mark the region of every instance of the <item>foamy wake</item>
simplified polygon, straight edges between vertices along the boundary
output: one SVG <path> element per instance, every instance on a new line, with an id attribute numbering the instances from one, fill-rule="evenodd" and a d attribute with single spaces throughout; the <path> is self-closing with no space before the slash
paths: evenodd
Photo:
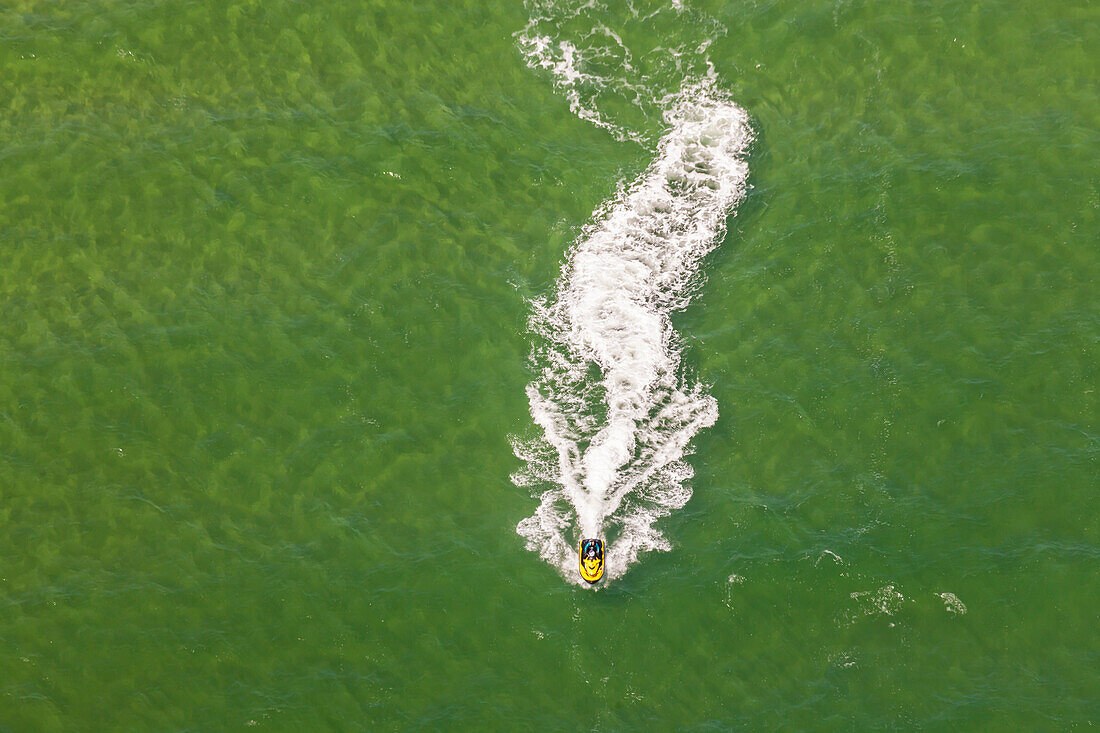
<path id="1" fill-rule="evenodd" d="M 644 137 L 604 118 L 595 106 L 595 98 L 600 88 L 606 86 L 606 77 L 578 70 L 580 56 L 578 49 L 572 42 L 565 40 L 555 42 L 550 36 L 532 33 L 520 36 L 520 45 L 527 58 L 529 66 L 538 67 L 550 71 L 554 78 L 555 86 L 564 93 L 570 104 L 571 111 L 580 118 L 611 132 L 618 139 L 644 143 Z M 629 54 L 619 37 L 608 29 L 602 28 L 606 39 L 615 43 L 624 53 L 623 63 L 629 68 Z"/>
<path id="2" fill-rule="evenodd" d="M 717 402 L 697 384 L 687 382 L 680 364 L 680 344 L 669 317 L 689 303 L 701 259 L 723 238 L 726 219 L 746 193 L 748 168 L 745 157 L 753 137 L 746 113 L 716 88 L 712 77 L 691 82 L 661 100 L 667 130 L 657 143 L 656 157 L 644 173 L 598 209 L 569 254 L 554 297 L 534 304 L 530 326 L 540 339 L 532 358 L 540 374 L 527 388 L 531 414 L 542 435 L 514 442 L 515 453 L 526 465 L 512 477 L 516 484 L 542 491 L 538 510 L 516 527 L 530 549 L 560 568 L 567 579 L 577 581 L 577 541 L 582 537 L 605 537 L 609 540 L 606 573 L 610 580 L 621 576 L 643 551 L 671 549 L 654 522 L 687 503 L 692 469 L 683 461 L 693 435 L 717 420 Z M 580 94 L 568 96 L 578 115 L 612 131 L 618 128 L 584 105 Z M 566 80 L 581 71 L 549 67 L 536 60 L 533 65 L 549 68 Z"/>

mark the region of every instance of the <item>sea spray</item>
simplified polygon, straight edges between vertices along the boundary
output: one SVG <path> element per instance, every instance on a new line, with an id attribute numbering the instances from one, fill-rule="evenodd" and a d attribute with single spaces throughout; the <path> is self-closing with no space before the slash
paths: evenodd
<path id="1" fill-rule="evenodd" d="M 682 374 L 680 341 L 671 324 L 671 313 L 687 306 L 698 278 L 699 261 L 723 239 L 726 220 L 746 194 L 748 170 L 745 158 L 753 137 L 746 113 L 718 89 L 708 60 L 704 78 L 685 81 L 678 90 L 651 100 L 662 108 L 666 131 L 657 141 L 655 158 L 645 171 L 596 211 L 569 254 L 553 297 L 532 304 L 531 329 L 539 339 L 532 356 L 538 375 L 527 389 L 532 417 L 542 435 L 513 442 L 516 454 L 526 465 L 512 477 L 517 484 L 542 490 L 538 511 L 517 525 L 526 545 L 575 579 L 579 537 L 608 536 L 607 577 L 620 577 L 643 551 L 670 548 L 654 522 L 688 502 L 691 468 L 684 460 L 692 436 L 718 419 L 716 400 Z M 624 138 L 638 139 L 599 113 L 595 106 L 596 95 L 582 93 L 583 84 L 593 81 L 577 66 L 578 50 L 572 44 L 529 32 L 520 41 L 532 66 L 551 70 L 576 114 Z M 618 36 L 601 26 L 586 37 L 610 38 L 629 69 L 630 54 Z"/>

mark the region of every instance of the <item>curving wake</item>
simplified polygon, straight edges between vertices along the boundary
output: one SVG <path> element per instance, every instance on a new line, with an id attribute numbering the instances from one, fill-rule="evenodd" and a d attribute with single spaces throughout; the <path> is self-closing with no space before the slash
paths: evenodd
<path id="1" fill-rule="evenodd" d="M 680 365 L 681 344 L 671 325 L 671 314 L 689 303 L 701 259 L 723 238 L 726 219 L 746 194 L 748 170 L 745 158 L 753 137 L 746 113 L 717 88 L 708 60 L 704 78 L 684 80 L 678 90 L 657 99 L 666 128 L 656 145 L 656 157 L 645 172 L 597 210 L 570 252 L 554 295 L 534 304 L 529 326 L 540 339 L 532 357 L 539 375 L 527 388 L 531 414 L 542 435 L 512 443 L 525 468 L 513 475 L 515 484 L 542 490 L 538 510 L 516 527 L 528 546 L 576 581 L 578 538 L 607 536 L 606 577 L 620 578 L 643 551 L 671 548 L 654 523 L 689 501 L 691 468 L 683 459 L 694 435 L 717 420 L 717 403 L 700 385 L 687 382 Z M 520 39 L 532 66 L 550 69 L 576 113 L 627 140 L 635 137 L 597 111 L 595 95 L 583 92 L 586 76 L 577 45 L 529 33 Z M 619 38 L 605 29 L 587 37 L 612 38 L 629 63 L 630 53 Z M 621 86 L 635 90 L 642 81 L 624 81 Z"/>

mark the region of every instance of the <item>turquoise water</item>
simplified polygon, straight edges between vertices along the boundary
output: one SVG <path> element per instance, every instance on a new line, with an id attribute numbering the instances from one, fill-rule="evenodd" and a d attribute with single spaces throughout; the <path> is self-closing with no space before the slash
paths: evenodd
<path id="1" fill-rule="evenodd" d="M 1097 629 L 1098 242 L 1096 8 L 1086 2 L 986 3 L 750 2 L 617 5 L 557 3 L 48 2 L 14 0 L 0 17 L 0 730 L 812 729 L 1085 730 L 1100 720 Z M 690 276 L 689 301 L 668 310 L 673 386 L 714 402 L 714 420 L 692 432 L 678 459 L 694 473 L 662 487 L 641 481 L 602 525 L 613 563 L 626 509 L 657 507 L 670 485 L 691 497 L 652 521 L 667 549 L 642 550 L 596 590 L 581 587 L 517 527 L 536 514 L 555 473 L 524 484 L 528 448 L 545 440 L 528 400 L 557 344 L 536 313 L 571 281 L 563 269 L 632 183 L 646 179 L 670 134 L 668 95 L 699 79 L 748 116 L 746 195 L 730 199 Z M 601 365 L 586 363 L 578 415 L 594 424 L 569 445 L 587 448 L 606 418 Z M 529 55 L 524 38 L 573 43 L 577 80 Z M 581 510 L 562 498 L 563 538 L 576 540 Z"/>

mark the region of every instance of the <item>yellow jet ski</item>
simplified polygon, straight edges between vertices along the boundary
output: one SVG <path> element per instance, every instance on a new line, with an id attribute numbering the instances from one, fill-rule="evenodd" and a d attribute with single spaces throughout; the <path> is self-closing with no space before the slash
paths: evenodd
<path id="1" fill-rule="evenodd" d="M 599 539 L 582 539 L 580 543 L 580 574 L 585 581 L 591 584 L 598 582 L 602 578 L 604 571 L 604 556 L 605 548 L 604 541 Z"/>

